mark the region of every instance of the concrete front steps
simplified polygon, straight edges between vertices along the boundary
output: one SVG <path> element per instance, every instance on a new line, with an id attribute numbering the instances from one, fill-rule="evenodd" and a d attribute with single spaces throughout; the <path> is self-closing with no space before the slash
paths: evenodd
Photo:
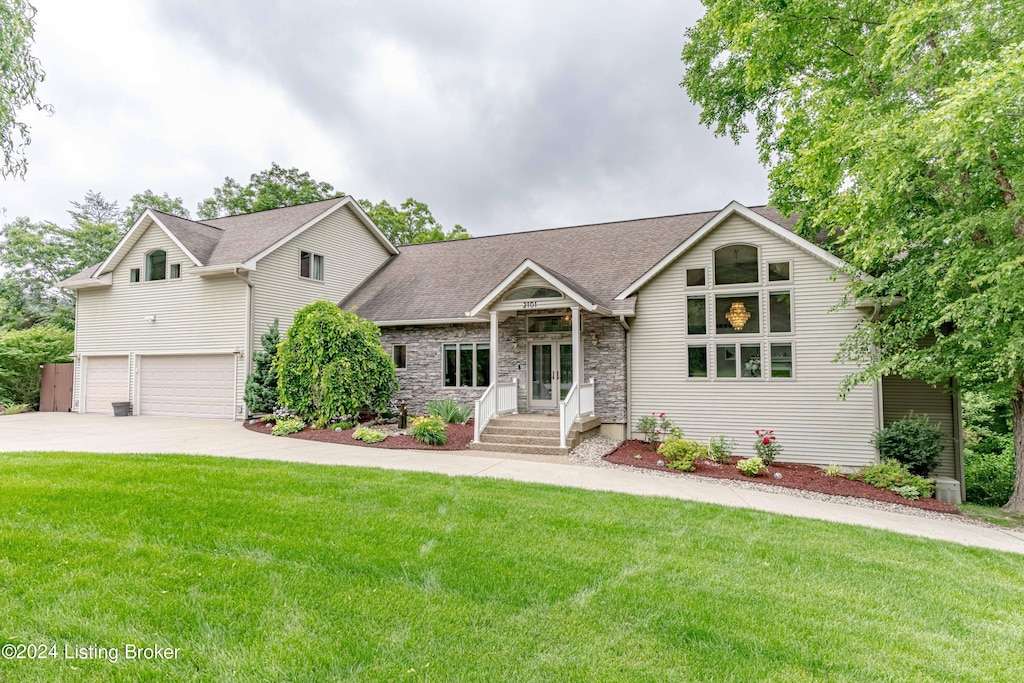
<path id="1" fill-rule="evenodd" d="M 538 414 L 511 414 L 492 419 L 483 430 L 480 443 L 471 443 L 469 449 L 478 451 L 567 456 L 572 449 L 579 444 L 582 435 L 599 428 L 600 418 L 593 416 L 578 420 L 567 438 L 566 448 L 560 448 L 559 427 L 559 416 Z"/>

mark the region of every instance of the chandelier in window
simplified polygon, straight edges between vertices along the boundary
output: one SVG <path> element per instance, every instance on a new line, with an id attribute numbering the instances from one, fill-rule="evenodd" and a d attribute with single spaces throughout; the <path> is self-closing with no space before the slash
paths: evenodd
<path id="1" fill-rule="evenodd" d="M 735 301 L 731 306 L 725 317 L 734 329 L 738 331 L 742 330 L 745 325 L 752 315 L 745 308 L 744 304 L 740 301 Z"/>

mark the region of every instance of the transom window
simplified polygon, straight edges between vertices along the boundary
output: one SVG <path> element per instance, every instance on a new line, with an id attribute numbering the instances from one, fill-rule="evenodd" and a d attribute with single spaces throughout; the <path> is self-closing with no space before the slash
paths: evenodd
<path id="1" fill-rule="evenodd" d="M 555 289 L 549 287 L 539 286 L 524 287 L 514 290 L 506 295 L 503 300 L 508 301 L 563 298 L 562 293 Z"/>
<path id="2" fill-rule="evenodd" d="M 572 332 L 572 317 L 570 313 L 563 315 L 535 316 L 528 317 L 527 328 L 528 334 Z"/>
<path id="3" fill-rule="evenodd" d="M 146 281 L 153 281 L 164 280 L 166 277 L 166 252 L 162 250 L 150 251 L 146 256 Z"/>
<path id="4" fill-rule="evenodd" d="M 323 281 L 324 277 L 324 260 L 322 255 L 307 251 L 300 251 L 300 277 L 306 278 L 319 281 Z"/>
<path id="5" fill-rule="evenodd" d="M 483 344 L 462 343 L 460 344 L 444 344 L 443 349 L 443 385 L 447 387 L 485 387 L 490 385 L 490 353 L 489 344 Z"/>
<path id="6" fill-rule="evenodd" d="M 759 282 L 758 249 L 754 246 L 742 244 L 734 244 L 717 249 L 714 253 L 714 281 L 716 285 L 724 285 L 748 283 L 754 283 Z"/>

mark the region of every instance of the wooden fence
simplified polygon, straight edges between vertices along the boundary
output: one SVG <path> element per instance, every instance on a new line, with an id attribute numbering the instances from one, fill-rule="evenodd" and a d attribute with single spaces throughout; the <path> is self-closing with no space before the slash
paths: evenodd
<path id="1" fill-rule="evenodd" d="M 40 402 L 39 411 L 44 412 L 70 412 L 72 403 L 74 374 L 74 363 L 69 363 L 43 364 L 41 371 Z"/>

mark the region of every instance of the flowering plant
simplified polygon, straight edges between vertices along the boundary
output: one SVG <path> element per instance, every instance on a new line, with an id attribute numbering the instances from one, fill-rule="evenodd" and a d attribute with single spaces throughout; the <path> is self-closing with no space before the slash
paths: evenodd
<path id="1" fill-rule="evenodd" d="M 778 442 L 773 430 L 755 430 L 756 438 L 754 445 L 754 449 L 757 456 L 761 458 L 765 466 L 771 465 L 775 458 L 782 452 L 783 448 Z"/>
<path id="2" fill-rule="evenodd" d="M 646 415 L 640 418 L 637 423 L 637 431 L 644 433 L 644 442 L 654 444 L 661 441 L 664 435 L 672 433 L 673 427 L 671 421 L 666 418 L 666 412 L 657 413 L 652 411 L 650 415 Z"/>

